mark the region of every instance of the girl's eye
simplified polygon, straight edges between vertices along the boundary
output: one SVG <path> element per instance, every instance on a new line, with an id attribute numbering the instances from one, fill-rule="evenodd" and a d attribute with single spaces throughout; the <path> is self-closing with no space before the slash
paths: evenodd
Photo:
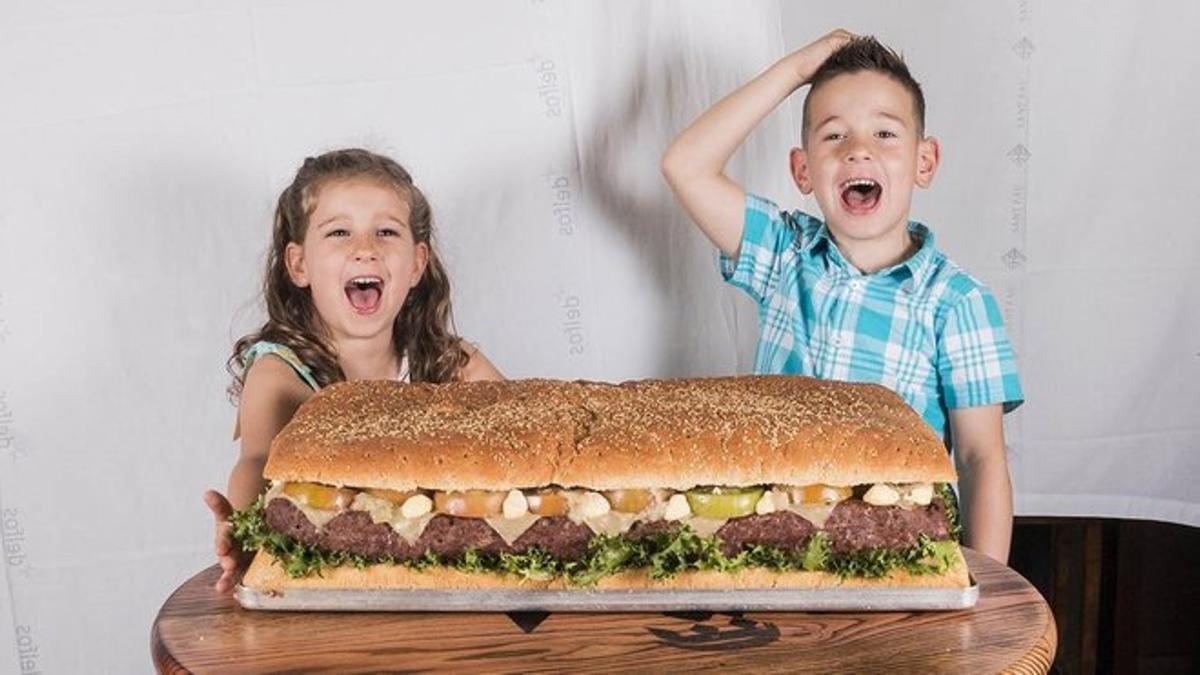
<path id="1" fill-rule="evenodd" d="M 397 237 L 401 235 L 398 230 L 391 228 L 383 228 L 378 231 L 378 236 L 385 237 Z"/>
<path id="2" fill-rule="evenodd" d="M 342 237 L 349 236 L 349 230 L 342 228 L 337 228 L 331 230 L 327 232 L 326 237 Z"/>

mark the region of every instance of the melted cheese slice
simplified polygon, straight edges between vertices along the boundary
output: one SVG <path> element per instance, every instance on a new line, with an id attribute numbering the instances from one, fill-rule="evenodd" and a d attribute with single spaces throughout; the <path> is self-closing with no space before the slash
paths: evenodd
<path id="1" fill-rule="evenodd" d="M 540 516 L 530 513 L 514 518 L 500 517 L 489 517 L 484 519 L 501 537 L 510 546 L 541 517 Z"/>
<path id="2" fill-rule="evenodd" d="M 395 509 L 396 516 L 390 523 L 394 531 L 398 534 L 410 545 L 415 544 L 428 524 L 437 514 L 432 512 L 423 515 L 416 518 L 409 519 L 402 516 L 399 509 Z"/>
<path id="3" fill-rule="evenodd" d="M 803 517 L 818 528 L 823 528 L 825 523 L 832 513 L 837 504 L 826 505 L 822 504 L 792 504 L 787 509 Z"/>
<path id="4" fill-rule="evenodd" d="M 726 523 L 728 519 L 720 519 L 701 517 L 692 517 L 684 520 L 700 537 L 710 537 Z"/>
<path id="5" fill-rule="evenodd" d="M 640 514 L 611 511 L 602 516 L 593 518 L 584 519 L 583 521 L 594 533 L 599 534 L 615 535 L 627 532 L 637 520 L 641 518 Z"/>
<path id="6" fill-rule="evenodd" d="M 351 509 L 367 512 L 371 517 L 373 524 L 386 523 L 410 545 L 414 545 L 423 533 L 428 524 L 438 513 L 430 512 L 414 518 L 404 518 L 401 507 L 390 500 L 379 498 L 364 492 L 359 492 L 356 496 Z"/>
<path id="7" fill-rule="evenodd" d="M 385 522 L 390 523 L 400 515 L 400 508 L 389 500 L 376 497 L 365 492 L 359 492 L 355 497 L 350 509 L 367 512 L 371 516 L 372 522 L 377 524 Z"/>

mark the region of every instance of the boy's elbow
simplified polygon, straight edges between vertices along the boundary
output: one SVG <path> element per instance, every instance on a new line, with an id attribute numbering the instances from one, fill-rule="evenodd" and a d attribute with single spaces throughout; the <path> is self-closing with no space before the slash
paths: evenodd
<path id="1" fill-rule="evenodd" d="M 674 185 L 680 181 L 686 179 L 689 168 L 694 167 L 695 163 L 688 158 L 686 149 L 676 141 L 669 145 L 664 152 L 660 161 L 660 169 L 665 178 Z"/>
<path id="2" fill-rule="evenodd" d="M 955 451 L 960 474 L 967 474 L 975 477 L 984 476 L 1009 476 L 1010 470 L 1006 454 L 1002 444 L 998 447 L 984 445 L 986 446 L 976 446 L 956 447 Z"/>
<path id="3" fill-rule="evenodd" d="M 663 155 L 660 161 L 660 171 L 669 183 L 674 183 L 679 171 L 679 162 L 676 156 L 669 148 Z"/>
<path id="4" fill-rule="evenodd" d="M 660 164 L 660 170 L 666 182 L 673 192 L 681 198 L 690 186 L 694 186 L 700 176 L 694 171 L 689 171 L 689 165 L 677 156 L 668 154 L 664 156 Z"/>

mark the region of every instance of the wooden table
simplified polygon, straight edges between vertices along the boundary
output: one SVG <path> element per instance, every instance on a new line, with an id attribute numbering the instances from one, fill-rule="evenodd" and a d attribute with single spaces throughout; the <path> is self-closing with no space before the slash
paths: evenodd
<path id="1" fill-rule="evenodd" d="M 666 670 L 730 667 L 801 672 L 1046 672 L 1053 660 L 1057 642 L 1054 620 L 1046 602 L 1024 578 L 1006 567 L 968 549 L 967 560 L 982 589 L 976 607 L 957 612 L 821 613 L 666 613 L 578 614 L 314 613 L 244 611 L 231 596 L 218 595 L 212 588 L 220 572 L 215 565 L 189 579 L 164 603 L 153 626 L 151 644 L 155 665 L 163 672 L 222 672 L 326 669 L 341 672 L 431 668 L 461 671 Z"/>

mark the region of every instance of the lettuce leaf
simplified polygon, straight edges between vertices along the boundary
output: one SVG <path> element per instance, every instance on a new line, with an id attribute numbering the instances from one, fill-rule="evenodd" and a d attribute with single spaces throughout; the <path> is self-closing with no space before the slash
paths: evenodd
<path id="1" fill-rule="evenodd" d="M 820 571 L 828 569 L 829 564 L 830 552 L 829 535 L 824 532 L 816 532 L 810 539 L 802 561 L 802 568 L 808 571 Z"/>
<path id="2" fill-rule="evenodd" d="M 935 495 L 944 501 L 949 526 L 952 539 L 956 542 L 961 542 L 961 535 L 962 531 L 960 511 L 957 496 L 950 484 L 946 483 L 935 483 Z"/>
<path id="3" fill-rule="evenodd" d="M 917 544 L 907 549 L 896 550 L 888 549 L 875 549 L 829 557 L 828 570 L 843 577 L 860 577 L 877 578 L 885 576 L 893 570 L 902 569 L 916 575 L 941 573 L 950 567 L 956 557 L 957 543 L 952 540 L 934 541 L 922 535 Z"/>

